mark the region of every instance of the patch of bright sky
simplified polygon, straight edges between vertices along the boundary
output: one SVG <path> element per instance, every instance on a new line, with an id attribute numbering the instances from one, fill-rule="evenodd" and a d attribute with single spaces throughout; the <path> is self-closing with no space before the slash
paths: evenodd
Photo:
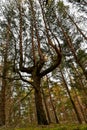
<path id="1" fill-rule="evenodd" d="M 69 6 L 70 8 L 69 7 L 70 11 L 70 12 L 73 16 L 74 15 L 76 21 L 78 22 L 79 20 L 79 18 L 85 17 L 86 19 L 87 17 L 86 13 L 85 13 L 81 11 L 82 12 L 78 11 L 79 7 L 76 6 L 78 5 L 74 6 L 73 5 L 73 4 L 67 0 L 63 0 L 65 5 Z M 79 27 L 86 36 L 87 36 L 87 21 L 83 21 L 78 25 Z M 81 48 L 86 50 L 86 54 L 87 52 L 87 40 L 86 42 L 85 39 L 83 43 L 81 43 Z M 87 9 L 87 7 L 84 8 Z M 81 20 L 82 20 L 82 19 L 81 18 Z"/>
<path id="2" fill-rule="evenodd" d="M 73 6 L 73 4 L 67 0 L 63 0 L 64 1 L 64 4 L 70 7 L 70 13 L 74 15 L 77 22 L 80 16 L 84 16 L 85 18 L 87 18 L 87 15 L 84 13 L 83 12 L 80 12 L 78 10 L 79 7 L 76 6 Z M 84 22 L 78 25 L 82 30 L 84 34 L 87 35 L 87 22 L 83 21 Z M 85 42 L 82 43 L 82 48 L 87 48 L 87 43 Z M 0 5 L 2 5 L 2 2 L 4 2 L 5 3 L 7 0 L 0 0 Z M 1 16 L 1 13 L 0 13 L 0 19 L 2 21 L 3 20 L 3 17 Z M 87 8 L 86 6 L 85 8 Z M 58 1 L 58 0 L 55 1 Z M 0 11 L 1 12 L 1 11 Z M 86 52 L 87 52 L 87 51 Z"/>

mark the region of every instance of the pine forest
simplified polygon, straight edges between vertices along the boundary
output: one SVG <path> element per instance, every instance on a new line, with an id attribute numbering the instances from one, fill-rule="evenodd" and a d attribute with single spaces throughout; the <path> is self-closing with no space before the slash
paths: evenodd
<path id="1" fill-rule="evenodd" d="M 87 0 L 1 0 L 0 3 L 0 130 L 87 130 Z"/>

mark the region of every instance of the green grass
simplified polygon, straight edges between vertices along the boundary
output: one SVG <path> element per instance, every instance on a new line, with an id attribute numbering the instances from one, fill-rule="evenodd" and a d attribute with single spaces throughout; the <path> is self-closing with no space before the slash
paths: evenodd
<path id="1" fill-rule="evenodd" d="M 1 129 L 0 127 L 0 130 L 87 130 L 87 125 L 51 125 L 49 126 L 31 126 L 30 128 L 30 126 L 26 128 L 7 128 Z"/>

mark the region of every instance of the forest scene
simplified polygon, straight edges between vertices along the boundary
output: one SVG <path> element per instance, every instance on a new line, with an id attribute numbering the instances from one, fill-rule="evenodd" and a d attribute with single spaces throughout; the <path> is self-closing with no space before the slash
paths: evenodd
<path id="1" fill-rule="evenodd" d="M 0 130 L 87 130 L 87 0 L 0 0 Z"/>

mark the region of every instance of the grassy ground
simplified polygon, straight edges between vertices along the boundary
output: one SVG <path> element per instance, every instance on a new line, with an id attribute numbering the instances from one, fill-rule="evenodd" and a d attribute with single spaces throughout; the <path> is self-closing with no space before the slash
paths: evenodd
<path id="1" fill-rule="evenodd" d="M 49 126 L 31 126 L 30 128 L 30 126 L 26 128 L 0 128 L 0 130 L 87 130 L 87 125 L 51 125 Z"/>

